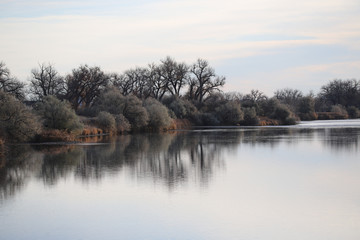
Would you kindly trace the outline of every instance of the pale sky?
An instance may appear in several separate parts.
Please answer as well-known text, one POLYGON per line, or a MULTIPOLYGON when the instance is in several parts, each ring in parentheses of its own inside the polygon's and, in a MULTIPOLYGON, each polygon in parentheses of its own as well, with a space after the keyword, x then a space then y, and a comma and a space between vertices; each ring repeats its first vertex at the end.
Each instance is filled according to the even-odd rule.
POLYGON ((224 0, 220 1, 208 0, 101 0, 74 1, 64 0, 0 0, 0 61, 4 61, 14 76, 23 81, 28 81, 31 69, 37 67, 38 63, 53 63, 60 74, 64 75, 83 64, 100 66, 105 72, 121 72, 136 66, 145 66, 149 63, 158 63, 168 55, 180 62, 193 63, 198 57, 208 60, 218 74, 226 76, 226 84, 223 90, 247 93, 252 89, 259 89, 271 97, 275 90, 286 87, 301 89, 305 94, 312 90, 317 93, 321 86, 336 78, 346 79, 353 78, 360 79, 360 0, 224 0))

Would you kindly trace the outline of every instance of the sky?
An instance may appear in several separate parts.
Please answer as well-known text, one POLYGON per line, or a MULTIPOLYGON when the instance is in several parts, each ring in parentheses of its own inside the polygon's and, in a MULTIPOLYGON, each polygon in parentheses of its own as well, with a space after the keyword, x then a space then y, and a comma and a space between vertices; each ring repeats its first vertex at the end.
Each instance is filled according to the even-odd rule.
POLYGON ((0 59, 20 81, 29 82, 31 69, 36 68, 39 63, 52 63, 61 75, 65 75, 81 65, 99 66, 106 72, 121 72, 137 66, 144 67, 151 63, 158 63, 168 55, 179 62, 194 63, 198 58, 207 59, 218 75, 226 76, 225 92, 235 91, 246 94, 252 89, 259 89, 271 97, 276 89, 288 88, 299 89, 306 94, 313 90, 316 94, 323 85, 334 79, 360 79, 360 0, 224 0, 220 1, 210 0, 95 0, 79 1, 61 0, 0 0, 0 59))

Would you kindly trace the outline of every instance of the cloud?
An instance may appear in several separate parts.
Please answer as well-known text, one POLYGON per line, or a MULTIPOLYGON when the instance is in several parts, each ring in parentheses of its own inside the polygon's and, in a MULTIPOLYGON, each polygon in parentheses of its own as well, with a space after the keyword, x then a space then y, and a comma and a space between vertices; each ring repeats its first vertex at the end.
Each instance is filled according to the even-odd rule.
POLYGON ((218 66, 230 59, 246 59, 256 56, 272 55, 276 61, 278 53, 303 46, 340 45, 348 49, 359 50, 358 40, 360 36, 360 17, 357 13, 360 4, 352 0, 342 1, 334 0, 326 1, 322 0, 314 2, 309 0, 295 2, 282 0, 270 1, 265 0, 225 1, 204 0, 194 1, 138 1, 129 3, 128 1, 104 1, 83 2, 77 1, 36 1, 29 5, 27 1, 9 1, 1 4, 11 10, 0 19, 0 27, 2 34, 0 41, 0 54, 14 74, 25 80, 31 69, 39 62, 55 62, 59 71, 65 73, 83 63, 96 64, 101 66, 106 70, 120 72, 135 65, 145 65, 151 62, 157 62, 168 54, 180 61, 193 62, 199 57, 207 59, 218 66))

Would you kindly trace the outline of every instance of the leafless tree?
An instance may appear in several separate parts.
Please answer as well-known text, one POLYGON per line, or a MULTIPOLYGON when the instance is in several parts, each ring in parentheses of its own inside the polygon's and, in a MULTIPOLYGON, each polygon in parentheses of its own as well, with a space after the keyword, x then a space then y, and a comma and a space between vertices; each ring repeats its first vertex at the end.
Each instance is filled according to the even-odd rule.
POLYGON ((83 65, 77 69, 73 69, 72 74, 69 74, 66 78, 66 97, 71 103, 75 109, 75 110, 79 108, 79 106, 90 107, 96 97, 98 97, 102 89, 103 89, 109 84, 110 76, 106 74, 98 67, 90 67, 87 65, 83 65))
POLYGON ((3 91, 11 94, 22 101, 25 97, 24 90, 25 84, 21 82, 14 77, 11 76, 10 71, 6 66, 4 62, 0 62, 0 91, 3 91))
POLYGON ((225 83, 225 77, 221 76, 216 76, 214 68, 210 67, 208 62, 202 59, 198 59, 190 68, 191 75, 188 80, 189 86, 189 90, 188 94, 189 98, 198 102, 199 102, 201 105, 206 95, 214 91, 219 91, 219 87, 222 87, 225 83))
POLYGON ((162 78, 167 84, 167 88, 171 95, 180 96, 180 92, 183 87, 186 83, 186 81, 188 74, 188 69, 189 67, 184 63, 177 63, 175 60, 168 56, 166 59, 161 61, 160 69, 160 73, 162 78))
POLYGON ((50 64, 39 64, 39 69, 32 69, 31 74, 32 79, 31 80, 30 88, 30 92, 35 95, 38 99, 42 99, 43 97, 51 95, 58 96, 64 94, 64 78, 58 74, 57 70, 55 69, 53 65, 49 63, 50 64))

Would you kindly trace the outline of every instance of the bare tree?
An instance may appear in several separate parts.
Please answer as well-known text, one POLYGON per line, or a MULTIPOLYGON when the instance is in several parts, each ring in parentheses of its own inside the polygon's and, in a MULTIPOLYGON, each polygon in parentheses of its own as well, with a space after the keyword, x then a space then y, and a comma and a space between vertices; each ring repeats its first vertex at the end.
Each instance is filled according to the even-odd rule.
POLYGON ((83 65, 77 69, 73 69, 72 74, 69 74, 66 78, 66 97, 71 103, 76 110, 81 106, 90 107, 96 97, 98 97, 102 89, 103 89, 109 84, 110 76, 106 74, 98 67, 90 67, 87 65, 83 65))
POLYGON ((193 64, 190 68, 190 72, 192 75, 189 79, 189 90, 188 95, 190 99, 197 101, 201 104, 203 101, 205 96, 216 90, 219 91, 219 87, 222 87, 225 83, 225 77, 221 76, 217 76, 214 69, 210 67, 208 62, 202 59, 198 59, 196 63, 193 64))
POLYGON ((168 90, 168 85, 169 83, 162 77, 161 68, 158 66, 154 64, 150 64, 149 67, 148 76, 148 80, 150 87, 151 96, 156 99, 160 101, 168 90))
POLYGON ((351 106, 355 106, 360 107, 360 81, 354 80, 356 79, 347 80, 335 79, 328 84, 322 87, 320 92, 319 97, 324 99, 327 102, 333 105, 340 104, 346 107, 351 106))
POLYGON ((39 64, 39 69, 32 69, 31 74, 32 79, 31 80, 30 88, 30 92, 34 94, 38 99, 42 99, 43 97, 51 95, 58 96, 64 94, 64 78, 58 74, 54 66, 49 63, 48 65, 43 64, 39 64))
POLYGON ((303 95, 301 91, 296 89, 285 88, 275 91, 274 96, 274 97, 278 99, 281 103, 289 105, 292 111, 295 111, 300 101, 303 97, 303 95))
POLYGON ((11 94, 22 101, 25 97, 24 90, 25 84, 21 82, 15 78, 11 76, 10 71, 6 66, 4 62, 0 62, 0 91, 3 91, 11 94))
POLYGON ((160 72, 161 76, 163 79, 167 84, 167 88, 171 95, 180 96, 180 92, 183 87, 186 83, 186 79, 188 74, 188 69, 189 67, 184 63, 177 63, 175 60, 168 56, 166 59, 161 61, 162 62, 160 66, 160 72))

